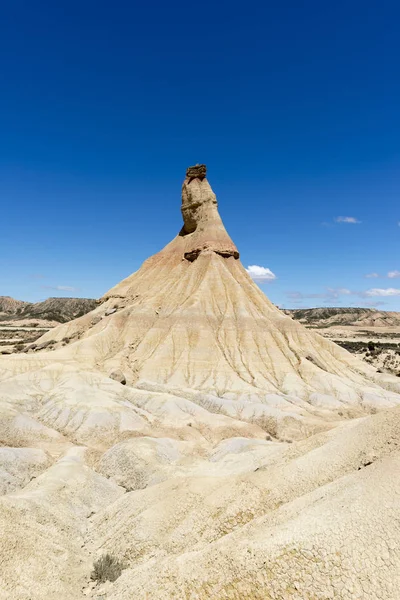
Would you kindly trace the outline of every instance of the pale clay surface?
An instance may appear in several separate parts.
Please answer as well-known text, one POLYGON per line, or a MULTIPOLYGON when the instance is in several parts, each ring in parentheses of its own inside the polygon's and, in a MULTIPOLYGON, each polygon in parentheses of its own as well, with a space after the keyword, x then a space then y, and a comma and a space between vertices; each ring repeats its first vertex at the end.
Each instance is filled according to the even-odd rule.
POLYGON ((400 380, 381 374, 337 346, 282 314, 249 278, 219 216, 216 199, 206 179, 186 179, 182 191, 184 226, 179 235, 158 254, 148 259, 139 270, 109 291, 95 310, 44 335, 38 342, 55 341, 54 350, 0 357, 0 600, 155 599, 400 600, 400 380), (125 563, 123 573, 115 582, 97 585, 89 581, 94 559, 108 551, 125 563), (126 386, 108 376, 118 370, 126 379, 126 386))

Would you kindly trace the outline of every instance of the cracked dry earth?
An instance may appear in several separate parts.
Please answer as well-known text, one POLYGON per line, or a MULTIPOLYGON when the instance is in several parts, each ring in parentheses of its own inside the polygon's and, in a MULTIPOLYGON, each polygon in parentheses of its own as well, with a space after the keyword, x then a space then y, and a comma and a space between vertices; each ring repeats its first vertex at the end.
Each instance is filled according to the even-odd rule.
POLYGON ((0 357, 0 530, 0 600, 68 600, 195 599, 398 600, 400 587, 400 383, 398 378, 380 374, 336 345, 279 312, 249 278, 219 216, 216 199, 205 176, 205 168, 193 168, 184 182, 182 193, 183 229, 160 253, 147 260, 139 270, 107 293, 95 310, 44 335, 39 343, 52 341, 53 350, 0 357), (94 560, 108 552, 123 563, 124 569, 117 581, 97 584, 90 579, 94 560), (128 384, 123 385, 109 376, 120 370, 128 384))

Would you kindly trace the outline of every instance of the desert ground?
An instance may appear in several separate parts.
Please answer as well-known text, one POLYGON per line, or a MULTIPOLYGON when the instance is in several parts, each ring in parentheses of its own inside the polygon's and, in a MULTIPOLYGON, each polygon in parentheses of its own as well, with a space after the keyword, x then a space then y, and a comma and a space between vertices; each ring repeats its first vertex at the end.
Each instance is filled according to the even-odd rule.
POLYGON ((16 319, 8 302, 8 329, 0 361, 0 519, 2 532, 0 550, 0 598, 6 600, 115 600, 150 599, 399 600, 400 583, 400 381, 395 365, 379 363, 375 343, 395 343, 400 326, 395 312, 392 324, 380 325, 374 315, 343 324, 343 315, 318 316, 286 314, 271 303, 242 267, 239 251, 225 229, 203 164, 188 169, 182 188, 182 229, 164 249, 144 262, 140 269, 105 293, 99 301, 56 326, 50 313, 16 319), (357 354, 333 342, 360 342, 357 354), (45 328, 43 335, 21 333, 45 328))

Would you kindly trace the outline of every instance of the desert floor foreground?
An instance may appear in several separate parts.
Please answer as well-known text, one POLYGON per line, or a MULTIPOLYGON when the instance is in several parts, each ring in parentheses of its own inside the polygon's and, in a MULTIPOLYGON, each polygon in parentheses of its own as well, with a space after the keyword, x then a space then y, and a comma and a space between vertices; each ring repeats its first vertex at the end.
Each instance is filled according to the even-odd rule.
POLYGON ((345 350, 280 312, 253 283, 240 263, 238 250, 225 230, 203 167, 189 169, 182 189, 183 228, 176 238, 132 275, 109 291, 93 311, 48 332, 37 342, 45 350, 0 357, 0 515, 1 527, 0 570, 0 598, 6 600, 60 600, 207 599, 289 599, 293 600, 362 599, 398 600, 400 587, 400 380, 358 360, 345 350), (113 582, 100 583, 90 580, 94 561, 108 552, 124 564, 122 575, 113 582))

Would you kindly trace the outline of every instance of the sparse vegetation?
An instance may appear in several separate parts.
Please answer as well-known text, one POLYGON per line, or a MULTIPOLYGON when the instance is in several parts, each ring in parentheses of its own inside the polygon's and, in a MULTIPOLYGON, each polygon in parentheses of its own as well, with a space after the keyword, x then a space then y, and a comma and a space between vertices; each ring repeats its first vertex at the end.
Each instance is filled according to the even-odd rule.
POLYGON ((107 581, 113 582, 120 577, 121 574, 124 567, 122 563, 115 557, 107 553, 94 562, 93 569, 91 575, 91 579, 100 583, 103 583, 107 581))

